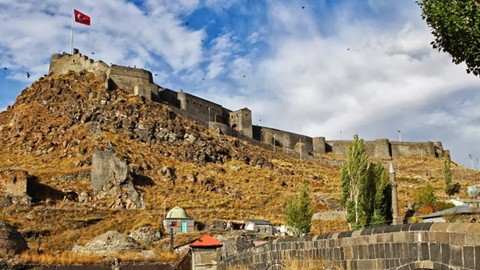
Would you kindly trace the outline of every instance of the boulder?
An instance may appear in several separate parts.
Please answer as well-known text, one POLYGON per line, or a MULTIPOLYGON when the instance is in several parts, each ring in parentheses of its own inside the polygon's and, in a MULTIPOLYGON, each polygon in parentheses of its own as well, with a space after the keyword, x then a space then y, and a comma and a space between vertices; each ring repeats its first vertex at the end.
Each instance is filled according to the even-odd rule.
POLYGON ((92 253, 105 255, 128 251, 141 251, 140 245, 132 238, 126 235, 114 230, 110 230, 105 233, 98 236, 92 239, 84 246, 74 245, 72 251, 78 253, 92 253))
MULTIPOLYGON (((105 151, 95 150, 93 154, 92 164, 91 181, 92 188, 95 193, 97 198, 110 200, 110 207, 117 209, 137 209, 144 208, 145 204, 143 199, 139 192, 135 188, 134 183, 134 174, 130 172, 130 168, 127 164, 126 161, 116 157, 113 151, 105 151)), ((81 201, 85 201, 83 197, 81 201)))
POLYGON ((4 257, 9 256, 12 254, 17 254, 27 249, 28 249, 27 243, 20 233, 11 225, 4 221, 0 221, 0 257, 4 257))
POLYGON ((140 228, 139 228, 130 233, 129 236, 137 242, 144 245, 149 245, 153 242, 155 242, 161 239, 161 234, 160 232, 153 229, 153 228, 149 226, 145 226, 140 228))

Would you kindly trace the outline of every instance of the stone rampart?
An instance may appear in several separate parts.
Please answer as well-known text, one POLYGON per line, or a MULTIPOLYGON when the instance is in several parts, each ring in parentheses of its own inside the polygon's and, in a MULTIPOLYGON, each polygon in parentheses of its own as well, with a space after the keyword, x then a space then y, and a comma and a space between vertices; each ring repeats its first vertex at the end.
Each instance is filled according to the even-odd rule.
POLYGON ((178 99, 180 103, 180 109, 191 115, 195 115, 197 119, 198 119, 205 123, 210 122, 218 122, 228 124, 228 114, 222 106, 218 104, 209 101, 189 94, 182 91, 178 93, 178 99))
MULTIPOLYGON (((79 53, 71 54, 52 54, 50 66, 50 73, 57 74, 63 74, 72 71, 76 72, 85 71, 91 72, 105 82, 105 87, 109 89, 119 88, 134 94, 156 101, 165 102, 174 108, 180 109, 181 114, 205 126, 209 126, 213 122, 226 125, 219 125, 223 133, 252 138, 275 149, 279 148, 288 153, 294 153, 301 158, 312 159, 314 154, 332 154, 346 156, 348 147, 352 144, 352 140, 332 140, 328 141, 323 137, 312 138, 304 135, 265 127, 252 125, 252 112, 246 108, 234 111, 225 108, 220 105, 182 91, 178 92, 160 87, 153 82, 152 73, 147 70, 115 65, 109 66, 101 61, 95 61, 79 53), (227 132, 225 126, 232 130, 227 132)), ((440 142, 392 142, 387 139, 379 139, 374 141, 365 141, 365 147, 369 156, 382 159, 388 159, 399 156, 419 156, 444 157, 445 151, 440 142)))
POLYGON ((307 239, 291 238, 279 239, 269 243, 223 259, 219 265, 219 269, 243 268, 248 269, 283 269, 290 260, 309 260, 318 261, 327 266, 333 266, 339 269, 431 269, 480 269, 480 224, 460 223, 426 223, 424 224, 410 224, 390 226, 363 230, 320 235, 307 239))
POLYGON ((71 55, 63 53, 65 54, 53 54, 51 57, 49 72, 51 74, 65 74, 71 71, 75 72, 86 71, 94 73, 98 77, 103 81, 106 79, 106 74, 109 67, 108 65, 101 61, 95 61, 79 53, 71 55))
MULTIPOLYGON (((365 141, 364 143, 367 154, 371 157, 383 159, 391 159, 392 157, 407 156, 418 156, 439 157, 443 157, 445 151, 440 142, 432 143, 434 142, 406 142, 390 141, 387 139, 379 139, 374 141, 365 141)), ((325 152, 337 155, 346 155, 348 147, 354 142, 350 140, 334 140, 330 141, 325 141, 325 152)), ((316 149, 322 149, 321 146, 317 146, 316 149)), ((316 144, 317 145, 321 144, 321 140, 316 144)))
POLYGON ((143 96, 148 99, 155 99, 156 96, 158 96, 158 86, 153 83, 153 78, 151 72, 143 69, 126 67, 124 66, 113 65, 107 70, 108 88, 110 89, 119 88, 130 92, 137 95, 143 96))
POLYGON ((303 135, 271 128, 263 127, 256 127, 259 129, 259 133, 260 137, 257 139, 262 142, 273 146, 274 145, 279 148, 293 149, 297 154, 301 154, 303 158, 313 157, 313 138, 303 135))

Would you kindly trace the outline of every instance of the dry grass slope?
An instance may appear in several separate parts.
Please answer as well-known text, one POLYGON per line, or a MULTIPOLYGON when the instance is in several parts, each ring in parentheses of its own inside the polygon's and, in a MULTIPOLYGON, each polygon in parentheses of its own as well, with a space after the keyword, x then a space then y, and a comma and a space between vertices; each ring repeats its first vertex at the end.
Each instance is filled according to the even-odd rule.
MULTIPOLYGON (((146 176, 152 180, 152 185, 138 186, 148 206, 141 210, 112 210, 100 202, 79 203, 48 197, 32 207, 9 206, 1 210, 0 217, 15 225, 27 237, 31 250, 40 250, 41 254, 26 253, 23 257, 25 261, 48 263, 63 260, 55 254, 69 253, 74 244, 84 244, 90 239, 112 229, 127 233, 147 224, 160 229, 165 205, 167 209, 177 205, 182 207, 197 220, 207 223, 213 219, 225 219, 242 220, 248 218, 263 218, 278 224, 283 222, 286 202, 295 196, 302 184, 309 184, 315 211, 335 210, 323 201, 338 202, 341 194, 339 169, 318 161, 301 160, 242 142, 236 138, 217 134, 172 113, 166 105, 142 99, 119 90, 105 91, 102 83, 89 73, 70 73, 62 76, 46 76, 23 91, 13 107, 0 114, 0 169, 12 168, 26 170, 37 177, 39 182, 57 191, 70 190, 77 192, 90 192, 90 181, 88 174, 91 168, 91 156, 94 149, 106 149, 109 143, 114 144, 117 155, 126 159, 135 173, 146 176), (182 130, 196 135, 204 144, 200 146, 180 140, 170 141, 144 141, 127 126, 133 122, 140 126, 159 125, 170 130, 182 130), (221 160, 201 162, 191 157, 212 149, 226 157, 221 160), (256 166, 244 161, 246 156, 251 160, 262 158, 272 163, 275 169, 256 166), (173 181, 160 173, 163 166, 174 168, 176 177, 173 181), (220 188, 211 190, 201 183, 208 179, 220 188), (65 175, 73 176, 73 180, 63 180, 65 175), (193 174, 198 181, 187 181, 193 174), (227 191, 235 191, 236 196, 229 196, 227 191)), ((443 195, 442 160, 424 157, 394 158, 399 183, 399 195, 402 214, 407 202, 414 200, 416 188, 430 182, 437 188, 439 196, 443 195)), ((478 179, 478 172, 453 165, 453 179, 465 187, 478 179)), ((328 222, 315 222, 312 232, 342 231, 349 228, 341 221, 328 222)), ((165 246, 152 246, 157 255, 165 253, 165 246)), ((78 262, 96 260, 89 257, 78 258, 78 262)), ((342 159, 328 154, 327 159, 342 159)), ((382 161, 386 167, 389 161, 382 161)), ((463 187, 461 195, 466 195, 463 187)))

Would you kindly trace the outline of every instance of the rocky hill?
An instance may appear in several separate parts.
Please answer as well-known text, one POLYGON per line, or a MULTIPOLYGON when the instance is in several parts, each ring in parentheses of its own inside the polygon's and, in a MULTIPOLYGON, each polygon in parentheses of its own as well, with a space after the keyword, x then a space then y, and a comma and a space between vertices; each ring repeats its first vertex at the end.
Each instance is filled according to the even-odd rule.
MULTIPOLYGON (((106 91, 102 80, 87 72, 71 72, 64 75, 51 75, 41 78, 24 90, 13 105, 0 115, 0 174, 7 178, 13 173, 25 171, 32 180, 28 193, 33 201, 18 200, 11 194, 3 194, 0 203, 2 209, 1 218, 14 225, 27 239, 29 247, 48 253, 69 252, 75 244, 86 244, 93 237, 112 230, 128 233, 146 225, 159 229, 165 210, 177 205, 182 207, 199 222, 208 224, 214 219, 242 220, 249 218, 267 219, 277 224, 283 223, 286 201, 295 196, 303 184, 308 184, 312 194, 312 202, 316 211, 339 210, 340 187, 337 157, 328 155, 313 161, 301 160, 253 145, 234 137, 222 135, 181 117, 166 105, 133 95, 121 89, 106 91), (95 190, 92 184, 92 164, 95 151, 105 151, 126 164, 132 177, 130 189, 134 189, 143 202, 137 205, 131 203, 130 191, 112 187, 95 190)), ((393 160, 398 166, 400 205, 413 200, 415 189, 429 181, 440 188, 442 160, 431 158, 405 158, 393 160)), ((471 183, 479 174, 454 165, 454 178, 464 186, 471 183)), ((330 230, 342 230, 346 228, 341 220, 330 230)), ((319 232, 322 228, 316 227, 313 232, 319 232)))

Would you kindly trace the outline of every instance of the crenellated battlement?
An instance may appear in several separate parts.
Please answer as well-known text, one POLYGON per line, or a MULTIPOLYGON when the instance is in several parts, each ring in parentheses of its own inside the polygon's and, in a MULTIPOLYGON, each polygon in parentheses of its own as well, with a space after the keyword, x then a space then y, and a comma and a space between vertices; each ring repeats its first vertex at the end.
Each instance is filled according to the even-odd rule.
MULTIPOLYGON (((166 103, 184 116, 221 133, 255 140, 274 150, 289 153, 296 153, 300 158, 311 159, 318 155, 329 154, 344 156, 352 142, 351 140, 327 140, 323 137, 312 137, 285 131, 252 124, 252 112, 248 108, 232 111, 218 104, 187 93, 182 90, 178 92, 158 86, 153 81, 152 73, 145 69, 115 65, 110 66, 101 61, 95 61, 77 52, 73 54, 55 54, 51 56, 50 74, 64 74, 71 71, 75 72, 86 71, 94 73, 98 78, 105 81, 105 89, 121 89, 154 101, 166 103)), ((390 141, 386 139, 379 139, 372 141, 365 141, 365 147, 369 156, 381 159, 388 159, 401 156, 416 156, 443 157, 445 152, 441 142, 408 142, 390 141)))

